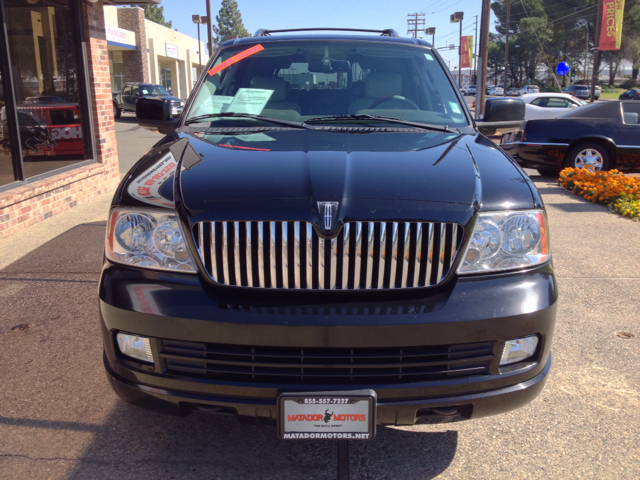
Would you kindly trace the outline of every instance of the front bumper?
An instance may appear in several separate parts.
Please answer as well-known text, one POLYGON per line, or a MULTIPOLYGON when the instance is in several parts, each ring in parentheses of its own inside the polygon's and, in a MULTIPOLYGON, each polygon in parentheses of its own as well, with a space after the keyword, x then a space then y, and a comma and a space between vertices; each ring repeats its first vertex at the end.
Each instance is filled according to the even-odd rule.
POLYGON ((276 398, 281 391, 328 391, 373 388, 378 396, 378 424, 411 425, 421 418, 454 412, 465 418, 475 418, 513 410, 531 401, 543 388, 550 366, 550 344, 554 329, 557 293, 551 266, 547 265, 530 271, 498 275, 459 278, 440 288, 421 292, 377 292, 372 295, 355 295, 351 292, 329 294, 318 292, 302 295, 272 291, 267 297, 245 290, 236 295, 223 287, 215 288, 198 276, 136 270, 106 263, 100 286, 100 311, 105 351, 104 359, 108 378, 115 391, 126 401, 149 409, 180 415, 196 410, 232 414, 271 421, 276 420, 276 398), (368 348, 492 342, 497 359, 488 374, 408 383, 357 385, 292 385, 195 378, 168 372, 158 363, 153 367, 138 366, 122 357, 114 343, 115 334, 118 330, 161 339, 224 344, 319 348, 368 348), (499 369, 498 362, 505 340, 532 335, 539 335, 538 351, 530 360, 499 369))

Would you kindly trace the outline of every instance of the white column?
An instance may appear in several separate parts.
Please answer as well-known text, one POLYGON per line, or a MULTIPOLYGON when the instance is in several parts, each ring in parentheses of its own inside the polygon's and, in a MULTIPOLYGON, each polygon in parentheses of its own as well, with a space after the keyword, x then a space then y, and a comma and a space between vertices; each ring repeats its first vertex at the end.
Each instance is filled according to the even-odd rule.
POLYGON ((150 82, 152 83, 159 84, 160 82, 158 76, 158 61, 156 51, 156 46, 154 41, 152 38, 148 38, 148 54, 149 64, 150 82))
POLYGON ((172 60, 170 63, 171 81, 172 91, 172 95, 178 98, 181 98, 180 89, 180 84, 178 72, 179 72, 179 60, 172 60))

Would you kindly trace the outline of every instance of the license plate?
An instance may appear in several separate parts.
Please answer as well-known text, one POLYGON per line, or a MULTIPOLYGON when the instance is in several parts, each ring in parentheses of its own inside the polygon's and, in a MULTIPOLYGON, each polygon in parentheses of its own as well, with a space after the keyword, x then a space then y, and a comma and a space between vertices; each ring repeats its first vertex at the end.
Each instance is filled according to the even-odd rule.
POLYGON ((322 392, 298 392, 282 393, 278 398, 278 435, 283 439, 369 440, 375 436, 376 394, 374 390, 359 390, 357 391, 322 392))

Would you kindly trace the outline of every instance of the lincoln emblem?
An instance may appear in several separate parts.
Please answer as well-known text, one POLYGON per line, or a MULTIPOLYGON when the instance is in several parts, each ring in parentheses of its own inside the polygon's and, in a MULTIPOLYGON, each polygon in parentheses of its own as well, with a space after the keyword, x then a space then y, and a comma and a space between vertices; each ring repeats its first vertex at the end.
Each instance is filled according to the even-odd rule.
POLYGON ((337 202, 318 202, 318 211, 321 216, 321 224, 323 233, 328 234, 333 230, 334 225, 334 221, 336 216, 339 203, 337 202))

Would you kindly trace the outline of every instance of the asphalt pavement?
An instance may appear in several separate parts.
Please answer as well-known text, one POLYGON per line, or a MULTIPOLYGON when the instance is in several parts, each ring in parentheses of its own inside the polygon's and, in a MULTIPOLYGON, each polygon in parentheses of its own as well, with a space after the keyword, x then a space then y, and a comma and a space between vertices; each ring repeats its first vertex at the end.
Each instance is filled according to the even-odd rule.
MULTIPOLYGON (((279 441, 274 427, 239 423, 236 419, 196 413, 181 419, 144 411, 119 400, 107 383, 102 364, 102 349, 97 308, 97 285, 100 271, 108 197, 98 199, 0 241, 0 351, 0 479, 331 479, 336 477, 337 443, 330 441, 279 441)), ((471 421, 403 427, 381 427, 375 440, 351 444, 351 479, 556 479, 561 478, 640 479, 640 258, 637 241, 640 224, 620 217, 562 190, 552 179, 531 174, 547 205, 554 262, 560 293, 551 375, 542 394, 529 405, 507 414, 471 421)), ((149 149, 161 136, 141 131, 125 120, 116 125, 120 153, 125 162, 149 149)))

